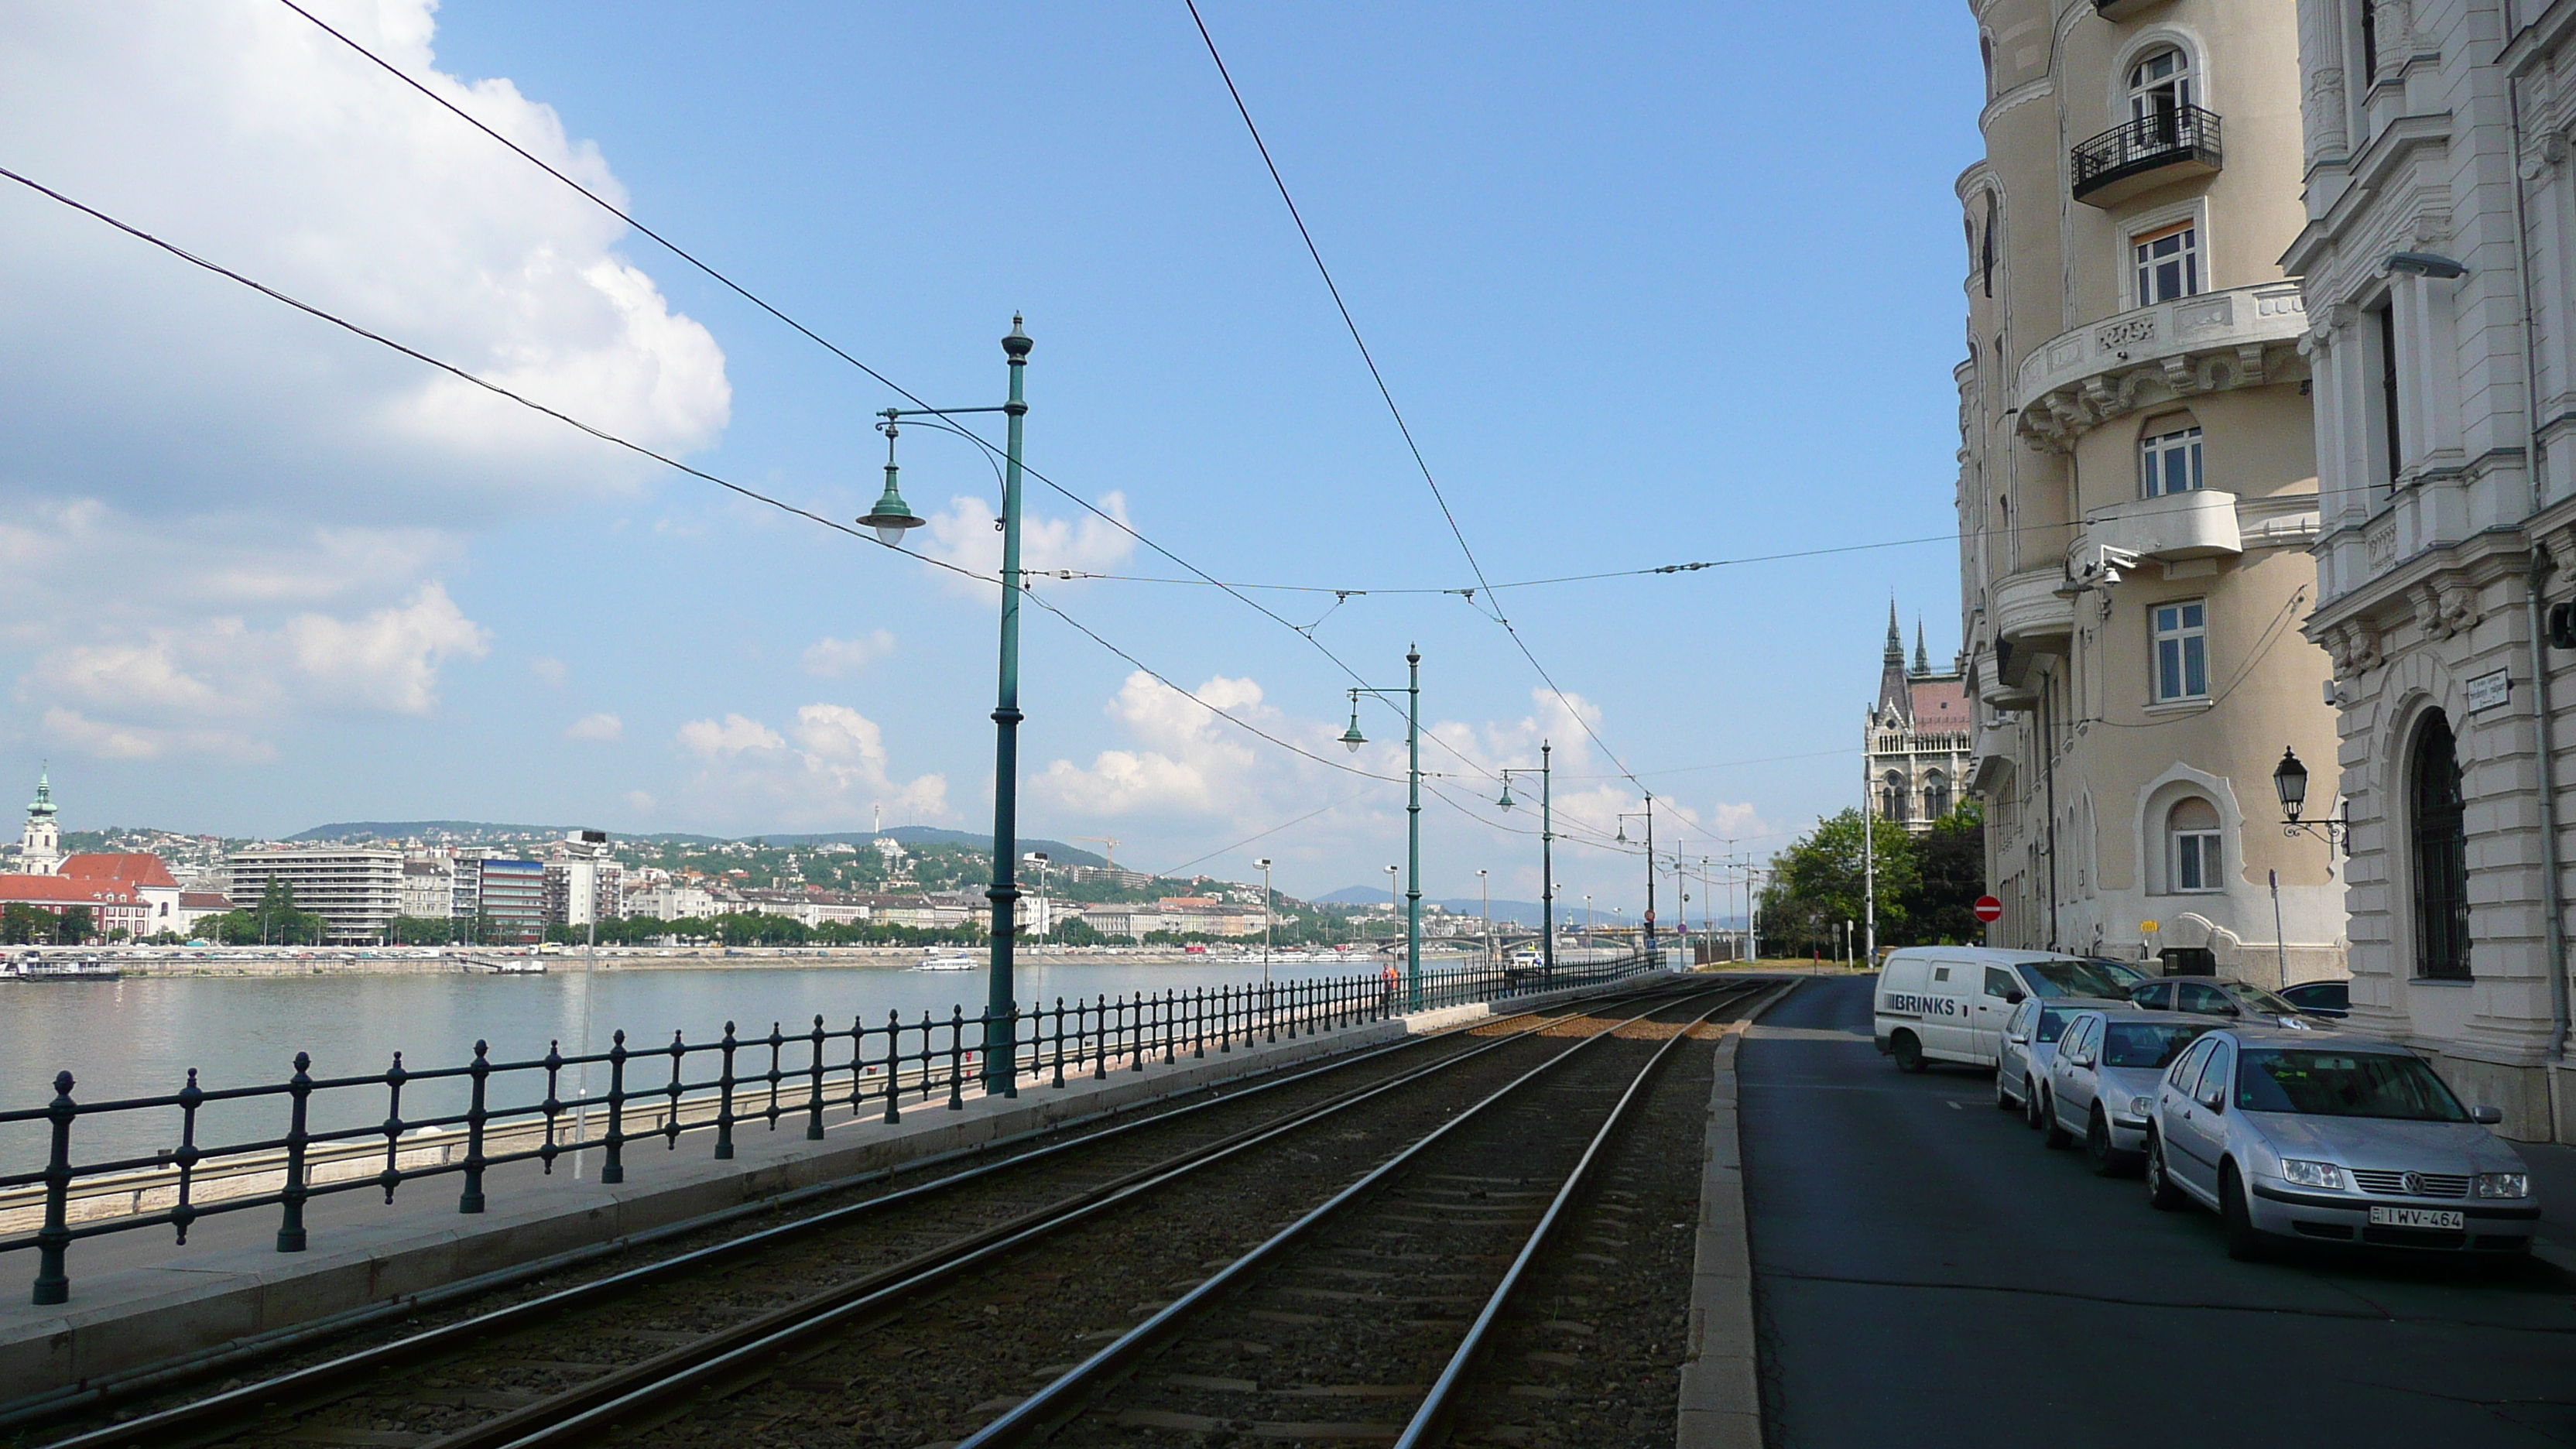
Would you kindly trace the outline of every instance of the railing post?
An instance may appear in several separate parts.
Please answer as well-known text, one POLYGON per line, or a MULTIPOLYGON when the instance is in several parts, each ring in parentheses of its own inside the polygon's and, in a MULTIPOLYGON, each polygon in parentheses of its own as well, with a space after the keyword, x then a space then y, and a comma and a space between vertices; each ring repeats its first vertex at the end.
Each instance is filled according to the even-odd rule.
POLYGON ((864 1014, 853 1016, 852 1051, 849 1068, 851 1079, 849 1100, 852 1120, 856 1120, 864 1107, 864 1039, 867 1034, 864 1014))
POLYGON ((895 1125, 901 1121, 897 1084, 901 1067, 901 1059, 899 1043, 902 1026, 899 1012, 889 1011, 889 1017, 887 1054, 885 1063, 886 1085, 886 1103, 883 1121, 895 1125))
POLYGON ((1275 994, 1275 987, 1265 982, 1262 988, 1262 1014, 1266 1043, 1275 1044, 1278 1040, 1278 1025, 1275 994))
POLYGON ((826 1047, 826 1035, 823 1015, 815 1014, 811 1036, 810 1079, 806 1140, 823 1140, 825 1135, 823 1122, 824 1102, 824 1055, 826 1047))
POLYGON ((49 1159, 45 1174, 46 1191, 44 1221, 38 1235, 39 1269, 32 1288, 34 1305, 59 1305, 67 1302, 69 1286, 65 1260, 69 1237, 67 1221, 68 1186, 71 1179, 70 1152, 71 1127, 79 1109, 70 1094, 76 1083, 72 1074, 62 1070, 55 1079, 56 1096, 48 1106, 51 1135, 49 1159))
MULTIPOLYGON (((386 1141, 385 1167, 379 1178, 387 1206, 391 1204, 401 1177, 399 1158, 399 1138, 404 1124, 400 1110, 400 1096, 407 1074, 403 1065, 402 1052, 393 1053, 392 1063, 385 1077, 389 1090, 388 1114, 381 1128, 386 1141)), ((194 1073, 192 1069, 190 1087, 194 1088, 194 1073)))
POLYGON ((665 1119, 661 1129, 666 1141, 666 1151, 675 1150, 677 1138, 681 1132, 680 1115, 683 1087, 685 1047, 682 1031, 675 1028, 672 1042, 666 1050, 671 1058, 670 1079, 666 1088, 665 1119))
POLYGON ((1128 1026, 1126 1045, 1131 1058, 1130 1070, 1137 1073, 1144 1070, 1145 1057, 1150 1045, 1152 1028, 1150 1017, 1152 999, 1150 992, 1140 991, 1129 994, 1128 1026))
POLYGON ((963 1032, 965 1024, 962 1014, 962 1004, 952 1003, 952 1020, 949 1025, 951 1040, 949 1051, 949 1098, 946 1109, 953 1111, 962 1110, 963 1032))
POLYGON ((735 1023, 727 1021, 720 1044, 719 1110, 717 1116, 717 1139, 713 1156, 715 1160, 731 1160, 735 1154, 732 1133, 734 1121, 735 1058, 738 1046, 735 1023))
POLYGON ((1204 1059, 1206 1055, 1205 1046, 1205 1012, 1207 991, 1203 986, 1192 990, 1190 1019, 1194 1059, 1204 1059))
POLYGON ((468 1114, 468 1139, 458 1211, 462 1214, 481 1214, 486 1204, 483 1189, 485 1124, 487 1117, 487 1085, 490 1070, 487 1041, 477 1040, 470 1068, 471 1090, 468 1114))
MULTIPOLYGON (((1019 1074, 1018 1051, 1022 1035, 1017 1030, 1020 1015, 1016 1001, 1012 1001, 1006 1014, 1005 1023, 1007 1029, 1004 1039, 1008 1060, 1000 1065, 1007 1070, 1003 1080, 1005 1098, 1015 1100, 1017 1096, 1017 1081, 1019 1074)), ((986 1054, 988 1071, 992 1069, 991 1055, 993 1038, 988 1023, 983 1049, 986 1054)), ((1034 1039, 1030 1042, 1033 1076, 1038 1066, 1038 1043, 1034 1039)))
POLYGON ((1175 992, 1170 988, 1165 989, 1161 1009, 1161 1023, 1164 1053, 1163 1060, 1166 1065, 1174 1064, 1176 1057, 1177 1014, 1175 992))
MULTIPOLYGON (((192 1200, 194 1167, 202 1156, 195 1144, 196 1118, 203 1094, 198 1082, 198 1068, 189 1068, 186 1082, 178 1096, 183 1115, 182 1144, 172 1157, 179 1170, 177 1197, 172 1213, 178 1245, 186 1245, 189 1227, 198 1214, 192 1200)), ((396 1069, 400 1067, 400 1053, 395 1054, 396 1069)))
POLYGON ((625 1139, 622 1124, 622 1109, 625 1100, 624 1071, 628 1056, 625 1033, 619 1030, 614 1033, 610 1055, 611 1077, 609 1093, 608 1129, 605 1140, 605 1155, 600 1177, 601 1184, 618 1184, 624 1181, 622 1150, 625 1139))
POLYGON ((1064 1069, 1065 1023, 1066 1008, 1064 998, 1058 995, 1054 1011, 1053 1076, 1052 1086, 1059 1089, 1065 1086, 1064 1069))
POLYGON ((276 1251, 283 1253, 303 1252, 307 1245, 307 1234, 303 1221, 303 1210, 308 1193, 304 1182, 307 1144, 308 1103, 312 1085, 309 1070, 311 1060, 308 1053, 299 1052, 294 1061, 295 1071, 289 1082, 290 1120, 286 1140, 287 1153, 281 1199, 281 1223, 276 1238, 276 1251))
POLYGON ((1103 994, 1096 994, 1095 1015, 1096 1038, 1094 1056, 1094 1080, 1106 1080, 1110 1032, 1108 998, 1103 994))
POLYGON ((539 1153, 543 1173, 550 1176, 553 1162, 559 1151, 556 1132, 557 1119, 563 1107, 559 1097, 559 1074, 562 1063, 559 1039, 550 1039, 548 1056, 543 1060, 547 1070, 547 1092, 541 1108, 544 1119, 544 1137, 539 1153))
POLYGON ((1220 1044, 1219 1055, 1230 1054, 1232 1047, 1233 995, 1231 985, 1221 984, 1216 993, 1220 1044))
POLYGON ((767 1130, 774 1132, 781 1113, 779 1098, 782 1081, 781 1060, 784 1038, 781 1031, 781 1022, 774 1019, 768 1042, 770 1057, 766 1081, 768 1096, 766 1119, 767 1130))

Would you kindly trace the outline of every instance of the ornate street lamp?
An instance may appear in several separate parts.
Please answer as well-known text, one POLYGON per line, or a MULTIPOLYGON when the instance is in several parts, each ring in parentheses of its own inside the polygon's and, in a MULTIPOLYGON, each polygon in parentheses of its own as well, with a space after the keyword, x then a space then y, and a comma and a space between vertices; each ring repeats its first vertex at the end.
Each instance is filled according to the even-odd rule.
POLYGON ((2291 748, 2285 747, 2284 755, 2273 773, 2273 780, 2283 813, 2285 835, 2304 833, 2326 840, 2331 850, 2340 843, 2348 849, 2349 832, 2348 803, 2343 813, 2314 821, 2303 821, 2301 817, 2307 794, 2309 772, 2291 748))
MULTIPOLYGON (((1542 740, 1542 765, 1535 772, 1540 774, 1542 787, 1542 947, 1544 980, 1552 985, 1556 963, 1553 920, 1552 829, 1552 795, 1550 776, 1552 744, 1542 740)), ((1501 810, 1509 812, 1516 804, 1511 792, 1511 776, 1530 773, 1526 767, 1507 767, 1500 771, 1503 781, 1502 793, 1496 803, 1501 810)))
POLYGON ((1419 865, 1420 853, 1421 775, 1419 741, 1419 648, 1410 648, 1406 657, 1409 673, 1406 689, 1360 687, 1350 688, 1351 719, 1342 741, 1354 753, 1367 741, 1358 724, 1357 699, 1362 693, 1384 698, 1402 692, 1407 698, 1408 780, 1408 862, 1406 879, 1407 993, 1410 1011, 1422 1009, 1419 865))

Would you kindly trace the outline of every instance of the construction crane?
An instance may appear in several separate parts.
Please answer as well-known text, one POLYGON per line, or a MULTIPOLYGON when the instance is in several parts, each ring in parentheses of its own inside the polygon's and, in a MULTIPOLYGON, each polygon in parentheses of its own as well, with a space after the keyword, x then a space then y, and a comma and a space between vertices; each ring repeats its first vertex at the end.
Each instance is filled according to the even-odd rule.
POLYGON ((1074 836, 1073 840, 1101 843, 1104 847, 1103 853, 1107 868, 1115 869, 1114 852, 1117 845, 1123 843, 1117 839, 1104 837, 1074 836))

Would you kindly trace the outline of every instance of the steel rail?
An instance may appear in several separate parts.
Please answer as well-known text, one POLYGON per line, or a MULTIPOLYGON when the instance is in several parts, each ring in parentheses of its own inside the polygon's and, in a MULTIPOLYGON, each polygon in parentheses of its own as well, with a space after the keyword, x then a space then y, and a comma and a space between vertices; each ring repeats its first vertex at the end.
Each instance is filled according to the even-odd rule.
POLYGON ((1484 1352, 1492 1332, 1531 1265, 1545 1247, 1567 1207, 1590 1178, 1593 1167, 1631 1107, 1668 1056, 1700 1026, 1735 1003, 1731 1001, 1709 1009, 1666 1041, 1639 1071, 1601 1125, 1415 1413, 1396 1441, 1395 1449, 1425 1449, 1442 1441, 1457 1396, 1484 1352))
MULTIPOLYGON (((382 1372, 408 1362, 452 1352, 482 1339, 523 1329, 549 1316, 595 1306, 665 1280, 1010 1172, 1454 1037, 1473 1028, 1461 1027, 1364 1050, 1183 1106, 1133 1118, 856 1203, 843 1205, 437 1327, 159 1412, 49 1443, 45 1449, 166 1449, 213 1442, 242 1431, 243 1421, 325 1404, 355 1388, 373 1387, 382 1372)), ((1184 1172, 1375 1095, 1536 1035, 1562 1018, 1547 1015, 1535 1025, 1165 1159, 907 1261, 618 1371, 608 1378, 630 1375, 726 1341, 839 1293, 859 1292, 892 1275, 925 1270, 929 1260, 958 1252, 1061 1210, 1081 1211, 1089 1202, 1184 1172)), ((876 1170, 797 1190, 789 1198, 807 1198, 863 1187, 920 1167, 1080 1126, 1079 1120, 906 1165, 876 1170)), ((1644 990, 1615 991, 1591 1002, 1564 1003, 1579 1014, 1587 1008, 1671 991, 1664 980, 1644 990)), ((606 1384, 600 1379, 506 1417, 515 1419, 606 1384)), ((440 1446, 486 1442, 474 1436, 499 1420, 435 1441, 440 1446)), ((1543 1008, 1478 1022, 1476 1027, 1540 1018, 1543 1008)), ((100 1399, 43 1406, 48 1417, 107 1401, 100 1399)), ((654 1232, 665 1236, 692 1229, 682 1222, 654 1232)), ((728 1212, 774 1209, 776 1200, 728 1212)), ((272 1346, 270 1354, 292 1350, 292 1343, 272 1346)))
MULTIPOLYGON (((670 1398, 750 1370, 806 1340, 893 1308, 1123 1203, 1148 1195, 1254 1146, 1301 1131, 1372 1098, 1545 1030, 1549 1023, 1351 1094, 1284 1121, 1246 1132, 1216 1148, 1174 1159, 1175 1166, 1134 1175, 1122 1185, 1044 1208, 958 1244, 947 1245, 829 1292, 786 1306, 558 1396, 460 1433, 427 1441, 420 1449, 548 1449, 552 1446, 595 1443, 619 1430, 621 1416, 658 1412, 670 1398), (515 1438, 500 1438, 499 1429, 527 1430, 515 1438), (601 1391, 624 1390, 602 1401, 601 1391)), ((1615 1027, 1557 1054, 1555 1061, 1615 1031, 1615 1027)), ((1461 1117, 1430 1134, 1434 1139, 1461 1117)))
MULTIPOLYGON (((1228 1293, 1341 1210, 1371 1195, 1381 1183, 1457 1129, 1618 1031, 1670 1008, 1668 1003, 1583 1039, 1455 1115, 1220 1270, 958 1444, 955 1449, 994 1449, 1028 1442, 1079 1411, 1084 1398, 1128 1368, 1204 1306, 1228 1293)), ((1711 1008, 1710 1015, 1772 984, 1763 981, 1716 988, 1707 994, 1727 993, 1729 999, 1711 1008)))

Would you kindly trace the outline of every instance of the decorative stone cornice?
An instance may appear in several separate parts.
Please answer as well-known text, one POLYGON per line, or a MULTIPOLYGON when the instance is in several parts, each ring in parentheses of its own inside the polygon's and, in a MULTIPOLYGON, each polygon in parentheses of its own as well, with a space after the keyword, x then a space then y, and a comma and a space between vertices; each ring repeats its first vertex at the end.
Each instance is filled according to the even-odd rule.
POLYGON ((2297 346, 2308 325, 2298 282, 2282 281, 2181 298, 2115 315, 2063 334, 2032 352, 2019 368, 2016 393, 2017 430, 2026 439, 2049 451, 2066 452, 2083 433, 2121 415, 2198 394, 2283 380, 2302 371, 2297 346))

